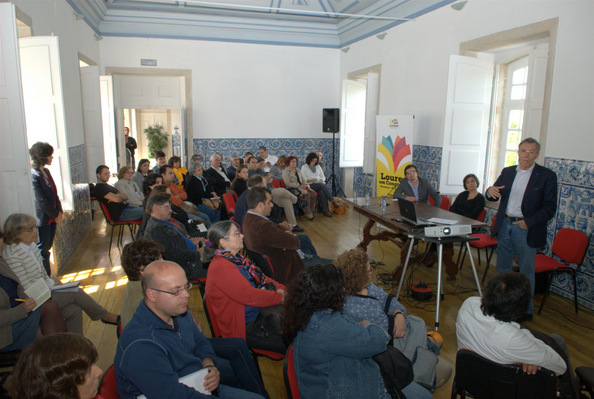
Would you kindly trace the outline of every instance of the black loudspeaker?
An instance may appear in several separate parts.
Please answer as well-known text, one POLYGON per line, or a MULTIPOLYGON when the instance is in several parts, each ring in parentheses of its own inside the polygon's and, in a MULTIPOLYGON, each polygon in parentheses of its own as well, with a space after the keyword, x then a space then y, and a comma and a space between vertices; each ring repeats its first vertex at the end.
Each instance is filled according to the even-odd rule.
POLYGON ((340 131, 339 114, 340 110, 337 108, 323 108, 323 132, 328 133, 336 133, 340 131))

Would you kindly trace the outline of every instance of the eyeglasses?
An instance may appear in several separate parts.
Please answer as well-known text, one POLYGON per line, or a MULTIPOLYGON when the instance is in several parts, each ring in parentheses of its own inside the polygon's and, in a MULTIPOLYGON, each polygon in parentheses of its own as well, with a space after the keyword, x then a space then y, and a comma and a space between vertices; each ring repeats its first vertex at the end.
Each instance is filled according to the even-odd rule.
POLYGON ((405 173, 408 175, 410 175, 416 173, 418 172, 415 170, 410 170, 405 173))
POLYGON ((531 150, 525 150, 523 149, 518 151, 523 154, 527 154, 526 153, 530 155, 537 154, 538 152, 539 151, 531 150))
POLYGON ((164 204, 160 204, 160 206, 164 206, 171 207, 171 204, 169 203, 162 203, 164 204))
POLYGON ((183 291, 185 291, 189 293, 193 285, 191 283, 187 283, 186 285, 180 288, 175 291, 168 291, 152 288, 148 288, 150 289, 157 292, 166 293, 174 296, 178 296, 182 294, 183 291))
POLYGON ((236 230, 236 231, 225 236, 223 237, 228 238, 231 236, 240 236, 242 233, 238 230, 236 230))

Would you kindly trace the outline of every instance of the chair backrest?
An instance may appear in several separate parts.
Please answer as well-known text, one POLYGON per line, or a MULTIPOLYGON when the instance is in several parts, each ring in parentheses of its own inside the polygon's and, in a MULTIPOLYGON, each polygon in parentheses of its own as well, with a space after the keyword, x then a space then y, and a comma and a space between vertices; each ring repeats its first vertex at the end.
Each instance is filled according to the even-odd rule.
POLYGON ((98 200, 97 200, 99 203, 103 213, 106 219, 107 223, 112 223, 114 222, 106 205, 102 202, 98 200))
POLYGON ((287 188, 286 184, 284 180, 281 180, 280 183, 282 188, 287 188))
POLYGON ((271 183, 274 188, 280 188, 281 186, 281 184, 279 180, 277 179, 273 179, 271 183))
POLYGON ((552 252, 561 259, 566 262, 575 264, 579 267, 582 262, 589 244, 589 239, 587 235, 580 231, 567 228, 562 228, 557 233, 554 240, 552 248, 552 252))
POLYGON ((232 193, 224 193, 223 196, 223 201, 227 210, 228 214, 233 215, 236 203, 232 193))
POLYGON ((246 254, 255 264, 257 266, 261 269, 264 274, 274 279, 274 270, 272 265, 269 259, 266 255, 263 255, 253 251, 246 248, 246 254))
POLYGON ((441 195, 442 201, 440 207, 440 208, 445 210, 449 210, 451 202, 450 198, 449 197, 445 195, 441 195))
POLYGON ((283 369, 283 373, 285 382, 285 386, 287 390, 287 393, 290 399, 300 399, 299 391, 297 383, 297 379, 294 365, 293 346, 291 343, 288 348, 286 353, 285 362, 283 369))
POLYGON ((211 329, 214 337, 221 337, 221 333, 218 325, 218 321, 217 321, 215 312, 213 310, 211 305, 208 300, 207 295, 204 295, 203 302, 204 309, 206 317, 210 324, 211 329))
POLYGON ((113 363, 107 370, 104 374, 99 385, 99 395, 104 399, 118 399, 120 398, 117 392, 117 385, 115 373, 113 363))
POLYGON ((484 207, 481 212, 477 217, 476 220, 480 222, 483 222, 485 218, 486 213, 486 209, 484 207))
POLYGON ((457 352, 456 363, 456 372, 452 390, 452 399, 457 394, 467 393, 477 398, 488 399, 497 399, 501 398, 514 399, 551 399, 556 398, 556 390, 557 384, 555 372, 542 368, 535 375, 529 375, 523 372, 521 365, 504 365, 490 361, 470 350, 462 349, 457 352))

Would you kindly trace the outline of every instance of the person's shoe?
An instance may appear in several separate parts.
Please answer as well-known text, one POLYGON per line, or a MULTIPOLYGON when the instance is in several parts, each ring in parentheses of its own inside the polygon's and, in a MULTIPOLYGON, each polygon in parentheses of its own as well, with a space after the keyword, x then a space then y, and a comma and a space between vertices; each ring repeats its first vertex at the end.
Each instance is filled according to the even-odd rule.
POLYGON ((307 216, 309 215, 306 215, 307 219, 311 221, 314 220, 315 217, 314 214, 310 214, 312 215, 307 216))
POLYGON ((324 214, 324 215, 328 217, 332 217, 332 214, 328 211, 326 211, 322 213, 324 214))
POLYGON ((308 201, 302 198, 299 198, 298 196, 297 204, 301 207, 306 207, 309 203, 308 201))
POLYGON ((121 321, 121 316, 119 315, 117 315, 116 320, 115 322, 109 321, 102 319, 100 320, 105 324, 112 325, 116 325, 116 326, 120 325, 121 321))
POLYGON ((518 323, 520 323, 533 320, 533 317, 532 313, 526 313, 522 315, 518 321, 518 323))
POLYGON ((294 232, 304 232, 304 229, 300 227, 297 225, 295 225, 292 230, 294 232))

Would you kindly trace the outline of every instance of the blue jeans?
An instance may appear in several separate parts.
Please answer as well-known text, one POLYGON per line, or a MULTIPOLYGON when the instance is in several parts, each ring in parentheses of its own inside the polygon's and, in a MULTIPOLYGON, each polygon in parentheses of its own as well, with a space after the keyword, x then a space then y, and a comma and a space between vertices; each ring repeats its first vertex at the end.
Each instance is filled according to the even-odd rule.
POLYGON ((334 201, 334 199, 327 185, 323 183, 311 183, 310 188, 319 194, 320 198, 319 197, 322 212, 326 212, 330 210, 329 209, 328 202, 334 201))
POLYGON ((142 219, 144 214, 144 209, 143 207, 131 206, 129 205, 125 208, 124 208, 119 217, 118 220, 120 222, 130 221, 142 219))
POLYGON ((188 213, 188 215, 189 219, 198 220, 200 220, 206 223, 207 228, 210 228, 211 224, 212 224, 210 218, 205 214, 201 212, 200 211, 200 215, 198 215, 198 216, 191 213, 188 213))
POLYGON ((434 398, 430 391, 413 381, 408 385, 401 390, 404 395, 405 395, 407 399, 429 399, 434 398))
POLYGON ((218 397, 222 399, 262 399, 264 398, 260 395, 246 391, 220 384, 219 383, 218 392, 219 393, 218 397))
POLYGON ((264 386, 259 374, 254 360, 250 353, 246 343, 242 338, 208 338, 218 358, 216 363, 221 375, 221 383, 243 389, 263 396, 269 399, 269 395, 264 386))
POLYGON ((206 214, 212 223, 215 223, 220 221, 220 211, 218 210, 214 210, 207 206, 203 204, 199 204, 201 205, 197 205, 198 208, 201 213, 206 214))
POLYGON ((306 257, 303 261, 306 267, 321 264, 328 264, 334 262, 330 259, 327 259, 319 257, 315 248, 312 243, 310 238, 304 234, 297 235, 300 242, 301 248, 300 248, 303 253, 307 255, 313 255, 310 257, 306 257))
POLYGON ((39 242, 37 246, 40 251, 43 262, 44 269, 46 270, 48 276, 52 275, 51 274, 50 265, 50 250, 51 250, 56 232, 57 223, 55 222, 45 226, 38 226, 39 242))
MULTIPOLYGON (((523 230, 505 217, 497 235, 497 271, 500 273, 511 272, 515 254, 517 256, 520 272, 528 277, 531 287, 531 295, 533 298, 535 286, 535 262, 536 248, 531 248, 527 243, 527 230, 523 230)), ((532 313, 534 306, 532 298, 525 313, 532 313)))

